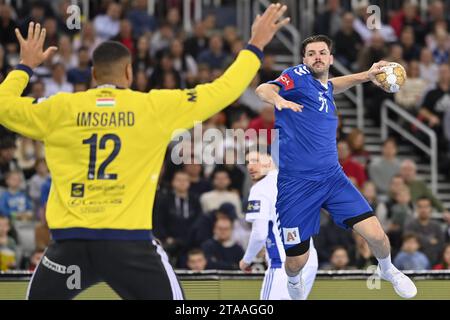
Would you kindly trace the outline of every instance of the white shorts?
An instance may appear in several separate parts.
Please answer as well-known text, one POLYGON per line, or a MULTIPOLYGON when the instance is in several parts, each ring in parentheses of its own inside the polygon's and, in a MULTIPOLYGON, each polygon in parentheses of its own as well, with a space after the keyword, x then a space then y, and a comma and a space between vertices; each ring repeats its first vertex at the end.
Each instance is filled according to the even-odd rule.
MULTIPOLYGON (((266 270, 260 295, 260 300, 291 300, 287 290, 287 276, 283 265, 281 268, 270 268, 266 270)), ((317 252, 313 245, 311 246, 309 252, 309 257, 305 266, 302 270, 302 278, 305 285, 305 298, 306 300, 312 288, 318 268, 318 261, 317 252)))

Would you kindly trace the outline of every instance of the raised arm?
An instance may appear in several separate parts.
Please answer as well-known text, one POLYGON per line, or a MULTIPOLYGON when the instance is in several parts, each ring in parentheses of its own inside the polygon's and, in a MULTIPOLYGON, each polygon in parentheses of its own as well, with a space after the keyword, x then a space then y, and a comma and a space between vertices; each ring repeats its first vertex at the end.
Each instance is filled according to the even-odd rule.
POLYGON ((7 77, 0 86, 0 124, 14 131, 26 136, 37 139, 42 139, 48 131, 50 119, 55 115, 50 112, 51 101, 47 101, 39 104, 34 104, 34 99, 21 96, 32 74, 32 69, 38 66, 44 61, 48 59, 56 51, 56 47, 51 47, 44 51, 43 46, 45 40, 46 30, 41 28, 39 24, 35 25, 32 21, 29 25, 28 38, 25 40, 16 28, 16 34, 20 44, 20 63, 15 70, 9 73, 7 77))
POLYGON ((379 85, 375 78, 376 75, 382 72, 381 68, 389 63, 385 61, 380 61, 373 64, 371 68, 367 71, 349 75, 337 77, 330 79, 333 85, 334 89, 333 93, 338 94, 343 92, 354 86, 370 81, 372 81, 375 85, 379 86, 379 85))
POLYGON ((236 59, 220 78, 211 83, 196 86, 195 88, 187 90, 153 90, 148 94, 156 114, 160 116, 164 129, 171 131, 175 129, 186 129, 192 127, 196 121, 204 121, 233 102, 243 93, 257 73, 260 67, 262 56, 262 51, 266 45, 270 42, 274 35, 278 30, 289 22, 289 18, 282 19, 282 16, 288 7, 278 4, 272 4, 266 10, 262 16, 258 15, 252 26, 252 36, 245 50, 242 50, 236 59))

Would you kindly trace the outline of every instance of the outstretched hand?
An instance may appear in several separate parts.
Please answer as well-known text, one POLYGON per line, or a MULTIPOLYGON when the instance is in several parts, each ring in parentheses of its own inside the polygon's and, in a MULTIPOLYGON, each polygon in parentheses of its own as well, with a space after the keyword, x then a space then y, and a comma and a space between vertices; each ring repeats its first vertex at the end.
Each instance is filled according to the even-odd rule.
POLYGON ((275 103, 275 107, 280 111, 283 109, 290 109, 295 112, 302 112, 302 109, 305 107, 302 105, 298 104, 291 101, 286 100, 280 96, 279 97, 275 103))
POLYGON ((43 48, 46 36, 46 29, 41 27, 39 23, 30 22, 28 30, 28 36, 25 40, 20 32, 16 27, 15 32, 17 37, 20 45, 20 63, 30 67, 31 68, 35 68, 51 57, 57 50, 57 47, 53 46, 44 51, 43 48))
POLYGON ((278 4, 271 4, 265 11, 262 15, 258 15, 255 20, 252 26, 251 33, 251 38, 249 43, 263 50, 266 45, 270 42, 277 31, 281 28, 289 23, 290 18, 285 18, 280 20, 283 15, 287 9, 287 6, 278 4))

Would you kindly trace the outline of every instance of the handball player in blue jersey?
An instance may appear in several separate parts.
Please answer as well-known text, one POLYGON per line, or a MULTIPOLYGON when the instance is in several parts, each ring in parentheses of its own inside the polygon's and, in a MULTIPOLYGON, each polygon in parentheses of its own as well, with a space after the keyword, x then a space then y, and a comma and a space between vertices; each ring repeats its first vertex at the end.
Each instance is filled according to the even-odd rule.
POLYGON ((378 220, 374 215, 370 206, 361 194, 345 175, 338 161, 336 141, 336 133, 338 122, 338 112, 334 103, 333 94, 340 93, 358 84, 371 81, 378 85, 374 77, 387 62, 383 61, 374 64, 368 71, 350 75, 329 79, 329 67, 333 64, 332 41, 327 36, 317 35, 305 39, 302 44, 303 64, 286 69, 276 80, 260 85, 256 91, 261 98, 275 106, 275 127, 278 131, 279 157, 278 193, 276 206, 279 222, 279 228, 286 255, 285 269, 288 276, 288 290, 292 299, 301 300, 304 293, 301 272, 308 259, 310 238, 319 232, 320 222, 320 208, 326 209, 336 224, 344 228, 351 228, 365 238, 378 261, 378 274, 384 279, 392 283, 397 294, 404 298, 412 298, 418 293, 414 283, 391 263, 390 243, 378 220))

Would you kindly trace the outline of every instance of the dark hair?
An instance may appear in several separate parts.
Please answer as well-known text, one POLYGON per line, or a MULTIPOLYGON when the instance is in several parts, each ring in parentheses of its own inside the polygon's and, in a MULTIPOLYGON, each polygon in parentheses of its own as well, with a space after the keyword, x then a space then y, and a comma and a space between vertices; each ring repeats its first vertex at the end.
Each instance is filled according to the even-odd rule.
POLYGON ((127 58, 131 58, 131 54, 128 48, 121 43, 116 41, 105 41, 96 48, 93 53, 93 62, 94 68, 100 68, 102 72, 110 72, 115 69, 114 66, 116 64, 121 60, 127 58))
POLYGON ((194 248, 192 249, 187 252, 187 256, 189 257, 189 256, 201 254, 201 255, 205 255, 202 249, 198 248, 194 248))
POLYGON ((172 181, 174 180, 176 176, 180 174, 187 175, 189 174, 185 171, 183 170, 178 170, 174 172, 172 177, 172 181))
POLYGON ((226 173, 229 178, 230 178, 231 180, 230 173, 225 167, 219 166, 215 168, 211 175, 211 180, 214 180, 217 174, 220 173, 226 173))
POLYGON ((418 236, 414 233, 410 232, 408 232, 404 234, 402 238, 403 242, 403 243, 409 240, 414 239, 420 244, 418 236))
POLYGON ((65 65, 61 62, 57 62, 53 64, 52 63, 51 69, 53 72, 56 68, 61 67, 65 70, 66 69, 65 65))
POLYGON ((245 156, 247 157, 250 153, 255 152, 259 154, 260 155, 266 155, 271 156, 272 154, 272 146, 270 145, 264 144, 260 144, 257 149, 252 148, 248 147, 245 150, 245 156))
POLYGON ((78 50, 77 52, 79 53, 85 51, 89 52, 89 48, 86 46, 81 46, 78 50))
POLYGON ((43 1, 33 1, 31 5, 31 9, 40 9, 45 10, 46 8, 45 2, 43 1))
POLYGON ((169 22, 165 21, 164 21, 160 23, 159 26, 160 30, 162 28, 171 28, 171 26, 169 22))
POLYGON ((213 227, 215 227, 219 220, 226 220, 230 222, 232 229, 233 227, 233 223, 234 221, 232 217, 231 217, 227 214, 221 211, 217 211, 215 217, 213 227))
POLYGON ((204 177, 204 169, 201 163, 199 163, 195 160, 199 159, 194 155, 192 155, 190 161, 190 163, 183 163, 182 171, 186 171, 186 166, 189 165, 193 164, 196 165, 200 165, 201 169, 200 177, 204 177))
POLYGON ((348 251, 344 246, 338 245, 336 246, 334 246, 331 251, 331 255, 333 255, 336 251, 340 250, 344 250, 347 254, 348 256, 348 251))
POLYGON ((85 88, 81 90, 85 90, 89 89, 90 85, 89 83, 85 82, 77 82, 73 83, 73 85, 75 90, 75 86, 79 86, 81 85, 85 88))
POLYGON ((38 158, 37 160, 36 158, 35 165, 34 167, 37 168, 37 166, 41 165, 39 164, 43 164, 47 165, 46 159, 44 158, 38 158))
POLYGON ((232 220, 235 221, 233 220, 237 219, 237 215, 235 206, 232 203, 226 202, 219 207, 218 212, 222 213, 226 215, 232 220))
POLYGON ((5 175, 5 178, 6 180, 10 178, 13 175, 20 175, 18 176, 22 177, 22 172, 18 170, 10 170, 12 171, 8 171, 5 175))
POLYGON ((330 38, 325 35, 317 35, 306 38, 302 43, 301 50, 302 57, 303 56, 304 58, 305 54, 305 51, 308 44, 318 42, 324 42, 326 43, 328 47, 330 52, 332 52, 333 48, 333 42, 330 38))
POLYGON ((418 201, 422 201, 424 200, 428 201, 431 206, 432 204, 432 202, 430 198, 426 196, 422 196, 418 198, 417 197, 416 203, 420 202, 418 201))
POLYGON ((16 148, 17 147, 16 144, 15 139, 11 137, 7 137, 0 140, 0 150, 8 149, 12 148, 16 148))
POLYGON ((389 143, 393 143, 395 146, 396 147, 397 147, 397 143, 395 138, 391 137, 387 138, 385 141, 384 139, 383 146, 384 146, 389 143))
POLYGON ((346 140, 350 148, 352 153, 362 151, 364 151, 364 142, 360 148, 356 148, 355 143, 356 138, 358 135, 362 135, 364 139, 364 133, 361 129, 357 128, 355 128, 351 130, 351 131, 348 135, 346 140))
POLYGON ((36 86, 37 85, 44 85, 44 82, 42 80, 38 79, 38 80, 32 83, 31 86, 32 87, 36 86))

